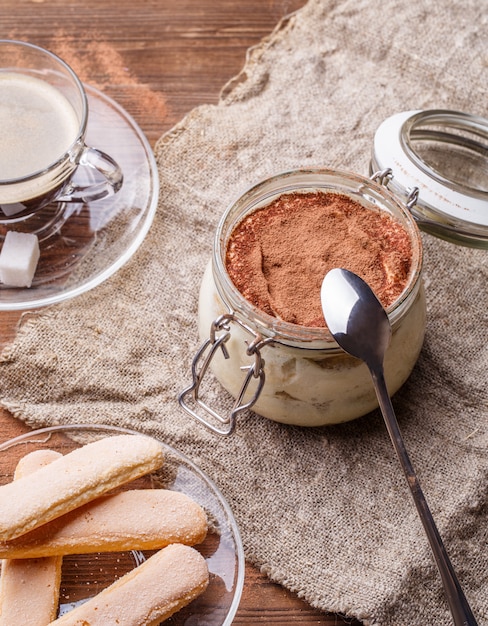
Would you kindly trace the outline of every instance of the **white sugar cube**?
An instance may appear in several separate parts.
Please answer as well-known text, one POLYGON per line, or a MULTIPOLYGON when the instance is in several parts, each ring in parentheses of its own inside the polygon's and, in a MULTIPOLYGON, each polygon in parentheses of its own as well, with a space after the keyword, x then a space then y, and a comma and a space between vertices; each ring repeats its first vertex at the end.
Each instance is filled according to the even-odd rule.
POLYGON ((0 254, 0 281, 8 286, 19 287, 30 287, 36 270, 40 254, 38 239, 36 235, 32 234, 13 231, 8 231, 5 237, 3 245, 0 254))

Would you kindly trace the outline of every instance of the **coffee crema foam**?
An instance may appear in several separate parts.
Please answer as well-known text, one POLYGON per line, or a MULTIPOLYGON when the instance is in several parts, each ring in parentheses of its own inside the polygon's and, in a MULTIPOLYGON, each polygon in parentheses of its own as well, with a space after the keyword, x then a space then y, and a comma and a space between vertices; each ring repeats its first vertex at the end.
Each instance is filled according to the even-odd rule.
POLYGON ((41 79, 15 72, 2 72, 0 76, 0 138, 0 181, 7 181, 33 175, 48 168, 64 155, 77 138, 80 122, 74 109, 64 95, 57 89, 41 79))

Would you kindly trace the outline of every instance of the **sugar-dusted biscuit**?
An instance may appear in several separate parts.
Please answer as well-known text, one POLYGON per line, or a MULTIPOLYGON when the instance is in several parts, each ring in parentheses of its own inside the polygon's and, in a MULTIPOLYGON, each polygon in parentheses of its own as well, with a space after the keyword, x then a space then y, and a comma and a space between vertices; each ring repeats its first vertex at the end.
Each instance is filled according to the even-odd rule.
POLYGON ((131 571, 94 597, 53 622, 50 626, 106 626, 110 624, 121 626, 156 626, 192 601, 208 587, 209 577, 208 568, 205 560, 198 551, 191 547, 178 544, 173 544, 157 552, 141 565, 131 571))
MULTIPOLYGON (((11 626, 15 625, 30 626, 44 626, 56 618, 58 609, 59 589, 61 577, 62 557, 47 557, 31 559, 4 559, 1 564, 0 587, 0 626, 11 626)), ((51 450, 38 450, 28 454, 20 460, 15 471, 14 480, 24 476, 54 461, 63 455, 51 450)))
POLYGON ((162 447, 154 439, 141 435, 124 434, 104 438, 76 449, 31 474, 0 487, 0 541, 4 541, 17 537, 90 501, 125 483, 159 468, 163 463, 162 447))
POLYGON ((193 545, 203 541, 207 532, 207 517, 205 511, 187 495, 174 491, 159 489, 139 489, 123 491, 113 495, 103 496, 41 526, 23 535, 6 542, 0 542, 0 558, 20 558, 127 550, 160 549, 171 543, 179 543, 193 545))

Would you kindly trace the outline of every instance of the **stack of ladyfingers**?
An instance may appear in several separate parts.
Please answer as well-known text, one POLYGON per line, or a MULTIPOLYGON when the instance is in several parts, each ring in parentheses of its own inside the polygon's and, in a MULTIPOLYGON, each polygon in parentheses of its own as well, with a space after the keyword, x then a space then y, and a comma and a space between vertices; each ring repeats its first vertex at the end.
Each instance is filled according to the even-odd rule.
POLYGON ((26 626, 106 626, 113 623, 122 626, 156 626, 201 594, 208 586, 209 574, 205 560, 193 546, 203 541, 207 533, 207 516, 198 504, 182 493, 161 489, 130 489, 113 493, 114 489, 160 468, 164 461, 161 446, 153 439, 140 435, 116 435, 85 445, 64 456, 51 450, 40 450, 27 455, 18 463, 13 482, 0 487, 0 556, 2 563, 0 582, 0 626, 19 624, 26 626), (72 554, 146 549, 158 551, 151 557, 90 600, 57 619, 62 556, 72 554))

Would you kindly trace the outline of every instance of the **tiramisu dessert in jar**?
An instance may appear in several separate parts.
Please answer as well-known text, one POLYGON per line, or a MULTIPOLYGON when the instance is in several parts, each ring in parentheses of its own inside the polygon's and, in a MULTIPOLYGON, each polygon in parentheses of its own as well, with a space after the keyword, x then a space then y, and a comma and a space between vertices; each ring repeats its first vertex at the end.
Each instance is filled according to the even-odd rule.
POLYGON ((423 344, 426 313, 422 276, 422 249, 419 231, 407 208, 378 181, 357 175, 329 170, 305 170, 290 172, 268 179, 252 188, 228 208, 217 229, 213 253, 202 280, 199 303, 199 331, 203 344, 194 361, 194 385, 185 392, 197 400, 198 411, 190 410, 214 430, 227 434, 232 431, 236 416, 244 407, 275 421, 303 426, 318 426, 343 422, 357 418, 377 408, 377 401, 368 369, 362 362, 344 353, 329 334, 322 312, 320 298, 321 283, 328 271, 336 267, 349 269, 367 281, 387 311, 392 327, 392 340, 385 359, 385 375, 390 394, 394 394, 410 375, 423 344), (230 416, 222 415, 199 398, 200 382, 209 367, 222 386, 237 400, 230 416), (202 410, 210 415, 210 419, 195 414, 202 410), (215 427, 215 419, 222 423, 215 427))

